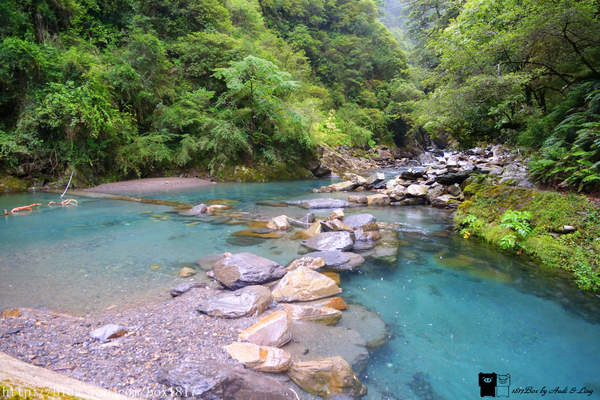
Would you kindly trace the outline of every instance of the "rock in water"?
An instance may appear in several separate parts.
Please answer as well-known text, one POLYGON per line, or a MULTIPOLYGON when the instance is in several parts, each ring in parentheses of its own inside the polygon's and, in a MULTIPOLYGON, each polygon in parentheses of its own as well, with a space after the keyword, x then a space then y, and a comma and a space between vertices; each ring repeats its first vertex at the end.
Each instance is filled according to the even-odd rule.
POLYGON ((292 337, 291 330, 291 316, 285 311, 277 311, 263 318, 253 325, 239 333, 239 339, 242 341, 246 341, 258 345, 281 347, 290 341, 292 337))
POLYGON ((344 218, 343 221, 346 225, 354 229, 356 229, 368 224, 375 223, 377 219, 373 215, 369 214, 352 214, 354 215, 349 215, 344 218))
POLYGON ((336 325, 342 317, 341 311, 330 307, 324 306, 303 305, 289 304, 284 304, 283 306, 285 311, 290 315, 293 320, 315 322, 327 325, 336 325))
POLYGON ((281 215, 271 219, 267 224, 266 227, 271 230, 281 231, 285 231, 291 228, 290 224, 289 219, 286 215, 281 215))
POLYGON ((325 397, 329 397, 336 394, 348 394, 352 396, 359 397, 366 394, 367 389, 356 376, 347 362, 342 357, 330 357, 311 361, 299 362, 294 362, 288 373, 290 378, 303 389, 310 393, 325 397))
POLYGON ((387 195, 383 194, 379 193, 381 194, 376 194, 368 196, 367 197, 367 204, 370 206, 382 206, 389 205, 391 200, 387 195))
POLYGON ((360 334, 362 338, 366 341, 366 345, 368 349, 372 350, 388 342, 390 338, 390 335, 387 327, 384 321, 376 314, 367 310, 364 306, 353 304, 348 307, 340 324, 343 327, 354 330, 360 334))
POLYGON ((250 315, 258 315, 264 311, 269 305, 271 301, 271 294, 268 288, 261 286, 248 286, 232 292, 225 291, 203 301, 198 308, 198 312, 216 317, 233 318, 237 318, 250 315))
POLYGON ((321 209, 340 208, 344 208, 352 206, 349 202, 342 200, 335 199, 329 198, 318 198, 320 199, 315 199, 295 201, 286 202, 291 205, 296 205, 303 208, 310 209, 321 209))
POLYGON ((297 398, 293 391, 274 379, 253 371, 232 367, 226 364, 213 361, 200 361, 186 360, 176 367, 161 371, 158 376, 158 382, 173 389, 176 398, 189 398, 205 400, 256 400, 260 399, 277 400, 296 400, 297 398))
POLYGON ((319 251, 345 251, 351 249, 354 243, 354 237, 353 233, 344 231, 338 231, 334 232, 322 232, 302 242, 303 245, 309 248, 319 251))
POLYGON ((303 255, 304 257, 321 258, 324 260, 326 267, 339 271, 353 270, 361 265, 365 262, 364 258, 360 255, 352 252, 332 251, 322 251, 320 252, 314 252, 303 255))
POLYGON ((214 278, 230 289, 237 289, 245 286, 266 283, 281 278, 286 272, 285 268, 275 262, 251 253, 239 253, 232 254, 222 258, 213 265, 214 278))
POLYGON ((366 185, 370 186, 375 185, 385 180, 385 174, 383 173, 377 172, 379 173, 374 173, 368 177, 366 181, 366 185))
POLYGON ((307 301, 320 299, 320 298, 332 296, 343 291, 336 285, 335 281, 322 274, 305 267, 300 267, 295 270, 288 272, 277 284, 273 289, 272 295, 275 300, 282 302, 307 301))
POLYGON ((92 338, 103 342, 107 342, 108 340, 120 337, 127 333, 126 329, 118 325, 112 324, 107 324, 91 332, 90 335, 92 338))
POLYGON ((292 361, 291 356, 287 351, 275 347, 267 346, 261 346, 251 343, 235 342, 225 347, 226 352, 234 359, 240 362, 246 367, 262 372, 266 372, 277 373, 287 371, 291 365, 292 361))
POLYGON ((293 321, 292 326, 292 341, 283 348, 290 353, 294 361, 308 361, 318 358, 340 356, 346 360, 357 373, 362 374, 367 366, 369 355, 365 340, 359 333, 340 324, 333 326, 312 322, 293 321))

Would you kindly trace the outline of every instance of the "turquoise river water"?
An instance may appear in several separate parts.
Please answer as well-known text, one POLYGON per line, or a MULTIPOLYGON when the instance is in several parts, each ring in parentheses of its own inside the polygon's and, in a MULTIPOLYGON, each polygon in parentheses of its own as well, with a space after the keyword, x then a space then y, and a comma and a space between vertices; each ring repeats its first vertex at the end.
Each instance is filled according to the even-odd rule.
MULTIPOLYGON (((389 327, 391 341, 373 353, 363 380, 369 387, 368 399, 460 400, 480 398, 478 372, 510 374, 510 386, 499 387, 498 393, 521 399, 600 399, 600 298, 579 292, 563 275, 543 270, 449 232, 450 217, 447 212, 424 207, 351 209, 346 212, 371 212, 381 221, 401 223, 398 262, 393 264, 369 260, 356 272, 342 275, 343 294, 347 301, 362 304, 382 317, 389 327)), ((297 242, 285 238, 268 240, 231 236, 245 227, 227 224, 223 218, 196 219, 175 214, 171 207, 101 199, 79 198, 79 208, 41 208, 28 215, 0 217, 0 308, 19 306, 46 308, 79 314, 97 313, 111 307, 134 304, 153 298, 167 297, 167 290, 181 281, 177 276, 179 269, 207 253, 250 251, 286 264, 302 250, 297 242)), ((261 184, 218 184, 190 191, 156 194, 152 197, 196 204, 214 199, 236 200, 235 209, 262 217, 284 214, 300 218, 306 211, 295 207, 270 207, 256 204, 262 201, 277 201, 315 197, 309 190, 324 184, 324 180, 261 184)), ((58 196, 43 194, 0 195, 0 210, 34 202, 46 203, 58 196)))

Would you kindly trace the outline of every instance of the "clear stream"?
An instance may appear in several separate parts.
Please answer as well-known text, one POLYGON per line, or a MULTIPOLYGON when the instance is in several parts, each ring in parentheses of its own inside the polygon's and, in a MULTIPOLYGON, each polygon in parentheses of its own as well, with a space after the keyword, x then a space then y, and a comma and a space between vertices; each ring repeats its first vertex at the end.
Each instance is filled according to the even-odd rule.
MULTIPOLYGON (((388 325, 392 340, 373 353, 363 380, 369 387, 368 399, 387 399, 450 400, 479 398, 478 372, 492 372, 511 375, 509 398, 534 399, 600 399, 600 297, 580 293, 560 274, 540 269, 471 241, 462 239, 448 230, 450 220, 447 212, 424 207, 398 207, 350 210, 346 212, 371 212, 381 221, 402 223, 398 262, 394 265, 369 260, 356 272, 341 275, 345 299, 364 305, 381 316, 388 325), (557 387, 571 391, 574 386, 577 393, 551 393, 557 387), (517 393, 519 387, 527 392, 527 387, 539 393, 517 393)), ((231 236, 233 232, 246 229, 243 225, 231 225, 223 218, 197 219, 178 215, 169 207, 120 201, 80 198, 80 206, 73 208, 39 209, 28 215, 0 217, 0 308, 18 306, 45 308, 80 314, 98 313, 110 307, 134 304, 153 298, 167 297, 168 289, 181 281, 177 275, 179 269, 204 255, 230 251, 250 251, 286 264, 302 251, 297 241, 286 239, 260 239, 231 236)), ((258 184, 218 184, 191 191, 156 194, 150 197, 188 202, 194 204, 215 199, 237 200, 235 209, 264 217, 284 214, 301 217, 306 211, 293 207, 280 208, 256 205, 261 201, 278 201, 314 197, 309 189, 323 185, 324 181, 295 182, 258 184)), ((58 197, 50 194, 0 195, 0 210, 34 202, 46 203, 58 197)))

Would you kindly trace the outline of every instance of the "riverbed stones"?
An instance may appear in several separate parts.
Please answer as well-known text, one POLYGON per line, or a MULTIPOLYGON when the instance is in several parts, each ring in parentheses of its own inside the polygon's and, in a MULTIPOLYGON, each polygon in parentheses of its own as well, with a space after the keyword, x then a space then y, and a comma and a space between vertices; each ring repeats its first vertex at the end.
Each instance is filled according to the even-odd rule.
POLYGON ((365 259, 360 255, 352 252, 332 251, 322 251, 320 252, 314 252, 306 254, 305 257, 315 257, 323 259, 326 267, 338 271, 344 271, 353 270, 365 263, 365 259))
POLYGON ((455 197, 449 194, 444 194, 446 195, 439 196, 431 200, 431 205, 436 208, 457 208, 460 203, 460 201, 455 197))
POLYGON ((176 398, 189 398, 207 400, 218 400, 222 399, 235 400, 267 399, 272 400, 296 400, 297 397, 294 392, 275 379, 250 370, 234 367, 224 363, 211 360, 200 361, 190 360, 185 360, 178 365, 161 371, 158 375, 158 382, 173 389, 176 398))
POLYGON ((274 261, 246 252, 242 253, 231 254, 224 257, 213 265, 214 278, 230 289, 237 289, 245 286, 265 283, 273 281, 282 277, 286 272, 285 268, 274 261))
POLYGON ((89 335, 94 339, 102 342, 106 342, 112 339, 120 337, 126 334, 127 330, 119 325, 113 324, 108 324, 94 330, 89 335))
POLYGON ((257 322, 245 330, 240 331, 239 338, 242 341, 246 341, 258 345, 280 347, 284 345, 290 341, 292 337, 291 328, 291 316, 285 311, 277 311, 267 316, 262 318, 257 322))
POLYGON ((384 206, 389 205, 391 200, 390 200, 389 196, 385 195, 386 194, 378 193, 380 194, 376 194, 368 196, 367 197, 367 205, 372 206, 384 206))
POLYGON ((358 186, 358 184, 350 180, 346 181, 344 181, 327 186, 324 190, 325 191, 334 191, 332 192, 341 191, 351 191, 358 186))
POLYGON ((269 220, 266 226, 268 229, 278 231, 286 231, 291 228, 290 224, 289 219, 286 215, 280 215, 269 220))
POLYGON ((368 186, 372 186, 377 184, 385 180, 385 174, 380 172, 378 172, 371 174, 366 180, 366 185, 368 186))
POLYGON ((315 270, 325 266, 325 260, 320 257, 315 257, 305 256, 294 260, 285 268, 288 270, 294 270, 300 267, 306 267, 315 270))
POLYGON ((426 185, 418 184, 412 184, 406 189, 406 193, 411 196, 414 197, 418 197, 425 198, 428 192, 428 188, 426 185))
POLYGON ((307 392, 324 397, 329 397, 336 394, 348 394, 355 397, 366 395, 367 389, 355 375, 350 365, 340 356, 301 362, 294 362, 289 370, 288 375, 295 383, 307 392))
POLYGON ((316 199, 303 200, 295 201, 288 201, 287 204, 294 205, 307 209, 327 209, 344 208, 352 206, 350 203, 344 200, 335 199, 329 198, 318 198, 316 199))
POLYGON ((342 317, 342 312, 337 309, 325 306, 304 305, 290 304, 284 304, 283 306, 285 311, 290 315, 293 320, 298 321, 304 321, 315 322, 327 325, 334 325, 338 323, 342 317))
POLYGON ((198 312, 212 316, 226 318, 237 318, 245 316, 261 314, 269 305, 271 301, 271 294, 269 289, 263 286, 254 285, 242 288, 235 291, 224 291, 206 299, 198 306, 198 312))
POLYGON ((346 216, 343 221, 346 225, 354 229, 356 229, 368 224, 376 222, 376 218, 370 214, 362 213, 364 214, 354 214, 346 216))
POLYGON ((241 363, 247 368, 262 372, 277 373, 287 371, 292 363, 291 355, 287 351, 271 346, 261 346, 251 343, 235 342, 224 347, 229 356, 241 363))
POLYGON ((185 293, 194 288, 202 288, 206 286, 206 284, 198 282, 186 282, 180 284, 174 288, 170 291, 170 295, 173 297, 177 297, 185 293))
POLYGON ((335 281, 320 273, 305 267, 300 267, 287 273, 274 287, 272 293, 273 298, 277 301, 282 302, 309 301, 331 296, 339 293, 343 290, 338 287, 335 281))
POLYGON ((328 231, 340 231, 353 232, 353 229, 344 224, 340 219, 334 219, 327 221, 323 222, 323 230, 328 231))
POLYGON ((304 246, 317 251, 345 251, 351 249, 354 243, 354 237, 353 233, 344 231, 338 231, 336 232, 323 232, 301 242, 304 246))
POLYGON ((184 212, 185 215, 195 216, 207 213, 208 207, 204 204, 200 204, 196 205, 190 209, 185 211, 184 212))
POLYGON ((335 209, 333 210, 332 210, 329 217, 331 220, 338 219, 343 219, 344 217, 344 210, 342 209, 335 209))
POLYGON ((351 195, 348 197, 348 201, 352 203, 361 204, 367 204, 368 200, 366 195, 351 195))

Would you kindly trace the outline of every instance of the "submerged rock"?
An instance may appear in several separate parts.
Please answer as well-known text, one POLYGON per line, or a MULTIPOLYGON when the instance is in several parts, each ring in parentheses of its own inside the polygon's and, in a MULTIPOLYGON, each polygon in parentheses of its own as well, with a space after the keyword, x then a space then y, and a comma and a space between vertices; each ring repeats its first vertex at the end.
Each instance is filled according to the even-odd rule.
POLYGON ((127 333, 126 329, 118 325, 114 324, 107 324, 91 332, 90 335, 93 339, 105 342, 111 339, 117 338, 122 336, 127 333))
POLYGON ((285 311, 277 311, 261 319, 256 323, 244 330, 240 331, 239 338, 240 340, 249 342, 258 345, 281 347, 291 340, 291 316, 285 311))
POLYGON ((352 270, 358 267, 364 263, 364 258, 356 253, 337 251, 322 251, 320 252, 314 252, 306 254, 305 257, 315 257, 323 259, 326 267, 339 271, 343 271, 352 270))
POLYGON ((231 318, 237 318, 250 315, 259 315, 268 307, 271 301, 271 294, 269 289, 263 286, 248 286, 232 292, 228 291, 221 292, 210 298, 203 301, 198 308, 198 312, 216 317, 231 318))
POLYGON ((225 347, 226 352, 234 359, 241 363, 246 367, 262 372, 278 373, 287 371, 292 363, 291 355, 287 351, 271 346, 261 346, 251 343, 235 342, 225 347))
POLYGON ((292 324, 292 340, 283 348, 290 353, 295 361, 308 361, 316 358, 327 357, 340 356, 346 360, 357 373, 361 374, 366 369, 369 353, 366 346, 366 342, 360 334, 354 330, 339 325, 335 326, 331 326, 312 322, 306 322, 294 321, 292 324))
POLYGON ((309 248, 320 251, 335 251, 333 250, 343 251, 351 249, 354 243, 353 233, 344 231, 339 231, 335 232, 326 232, 320 233, 302 242, 303 245, 309 248))
POLYGON ((277 380, 256 372, 234 367, 223 363, 212 361, 201 361, 185 360, 176 367, 160 371, 158 375, 158 382, 173 389, 177 398, 189 398, 205 400, 220 400, 224 399, 233 400, 268 399, 273 400, 296 400, 297 396, 292 391, 277 380))
POLYGON ((194 269, 189 267, 183 267, 179 272, 179 276, 182 278, 186 278, 194 275, 198 272, 194 269))
POLYGON ((338 356, 302 362, 294 362, 287 375, 300 387, 310 393, 325 397, 329 397, 336 394, 348 394, 355 397, 366 395, 367 389, 356 376, 348 363, 341 357, 338 356))
POLYGON ((369 349, 373 349, 382 345, 388 342, 390 338, 390 335, 386 324, 380 316, 368 310, 364 307, 356 304, 351 304, 344 313, 344 317, 341 322, 340 326, 341 326, 354 330, 360 334, 362 338, 366 341, 366 345, 369 349))
POLYGON ((288 272, 276 285, 273 289, 272 294, 273 298, 278 301, 283 302, 306 301, 315 300, 320 298, 332 296, 342 291, 333 280, 324 275, 305 267, 300 267, 295 270, 288 272))
POLYGON ((284 267, 277 263, 268 259, 249 253, 239 253, 227 255, 213 265, 214 278, 230 289, 237 289, 245 286, 270 282, 280 278, 285 275, 286 271, 284 267))

